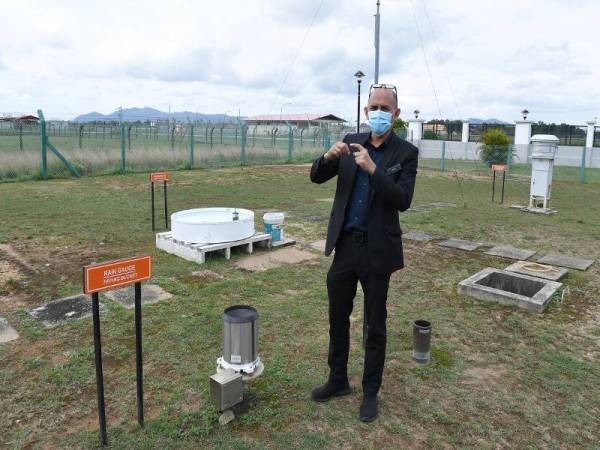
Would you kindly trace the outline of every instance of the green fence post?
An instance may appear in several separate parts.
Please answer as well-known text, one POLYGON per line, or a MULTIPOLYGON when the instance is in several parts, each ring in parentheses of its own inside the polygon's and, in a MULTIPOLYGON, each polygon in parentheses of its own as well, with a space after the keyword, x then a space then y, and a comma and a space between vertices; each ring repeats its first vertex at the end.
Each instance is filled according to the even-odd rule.
POLYGON ((580 181, 581 183, 585 183, 585 171, 586 151, 586 147, 584 146, 582 150, 582 155, 580 167, 580 181))
POLYGON ((441 172, 444 172, 445 170, 445 141, 442 141, 442 151, 440 164, 440 168, 441 172))
POLYGON ((513 153, 513 145, 509 143, 507 155, 507 160, 506 164, 507 166, 507 170, 506 175, 510 175, 512 165, 513 153))
POLYGON ((38 110, 40 136, 40 140, 41 162, 41 167, 42 177, 46 180, 48 179, 47 158, 47 146, 46 125, 44 116, 42 110, 38 110))
POLYGON ((125 136, 125 127, 124 123, 121 122, 120 127, 120 138, 121 160, 121 174, 125 174, 126 166, 126 157, 125 136))
POLYGON ((190 150, 189 163, 189 167, 191 170, 194 166, 194 127, 193 123, 190 123, 190 150))
POLYGON ((288 158, 287 162, 290 163, 292 162, 293 148, 293 133, 291 125, 288 122, 288 158))
POLYGON ((240 158, 240 162, 241 166, 245 166, 246 164, 246 151, 247 129, 247 125, 244 123, 239 119, 239 124, 241 136, 240 158))

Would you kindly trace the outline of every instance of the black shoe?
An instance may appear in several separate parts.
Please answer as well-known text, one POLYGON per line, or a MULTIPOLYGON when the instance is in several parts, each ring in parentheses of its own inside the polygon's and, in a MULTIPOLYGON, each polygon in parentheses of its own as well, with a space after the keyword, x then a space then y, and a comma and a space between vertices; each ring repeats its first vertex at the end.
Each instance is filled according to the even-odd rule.
POLYGON ((312 392, 312 400, 319 402, 324 402, 334 397, 337 397, 347 395, 351 393, 351 389, 347 381, 345 384, 339 385, 334 384, 328 381, 328 382, 321 386, 314 388, 312 392))
POLYGON ((359 419, 364 422, 371 422, 375 420, 378 414, 378 407, 377 396, 372 396, 364 395, 362 403, 360 407, 359 414, 359 419))

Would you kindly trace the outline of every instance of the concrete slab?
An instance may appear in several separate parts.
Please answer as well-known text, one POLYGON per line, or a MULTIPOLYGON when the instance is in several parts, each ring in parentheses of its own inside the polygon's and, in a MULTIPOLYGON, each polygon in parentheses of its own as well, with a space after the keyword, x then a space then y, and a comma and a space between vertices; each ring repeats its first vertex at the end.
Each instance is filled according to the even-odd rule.
POLYGON ((252 272, 258 272, 263 271, 280 266, 284 264, 295 264, 311 262, 317 258, 316 253, 301 250, 291 247, 275 250, 264 254, 250 256, 237 261, 235 265, 239 268, 245 270, 252 272))
POLYGON ((537 252, 530 250, 516 248, 512 246, 508 245, 498 245, 485 252, 486 254, 494 256, 498 256, 511 259, 520 260, 527 260, 537 252))
POLYGON ((0 344, 9 342, 15 340, 19 338, 19 336, 15 329, 11 327, 7 320, 1 317, 0 318, 0 344))
POLYGON ((540 278, 547 279, 553 281, 559 281, 568 273, 568 269, 541 264, 534 262, 522 261, 518 261, 505 268, 506 271, 519 273, 540 278))
POLYGON ((543 312, 547 306, 553 294, 561 287, 562 283, 551 281, 516 273, 493 268, 487 268, 460 282, 458 288, 458 293, 474 297, 481 300, 519 307, 534 312, 543 312))
POLYGON ((477 242, 452 238, 441 242, 440 241, 439 245, 444 247, 455 248, 467 251, 473 251, 480 247, 482 244, 478 242, 477 242))
POLYGON ((434 237, 424 232, 416 230, 409 230, 405 232, 404 232, 402 236, 403 240, 404 239, 421 242, 429 242, 435 239, 434 237))
POLYGON ((318 251, 323 252, 325 251, 326 241, 327 240, 317 240, 319 241, 310 242, 308 245, 310 248, 318 251))
MULTIPOLYGON (((45 326, 50 327, 81 319, 92 315, 92 306, 91 297, 84 294, 59 299, 33 309, 28 312, 33 318, 41 321, 45 326)), ((100 303, 100 310, 103 311, 103 305, 100 303)))
POLYGON ((585 259, 570 257, 564 255, 556 254, 549 254, 537 260, 540 263, 575 269, 585 271, 594 263, 594 259, 585 259))
MULTIPOLYGON (((163 300, 169 299, 173 297, 170 293, 164 290, 160 286, 153 284, 146 284, 142 284, 141 299, 142 305, 149 304, 153 304, 163 300)), ((108 291, 104 294, 106 297, 119 303, 127 309, 131 309, 135 307, 134 286, 129 286, 124 288, 108 291)))

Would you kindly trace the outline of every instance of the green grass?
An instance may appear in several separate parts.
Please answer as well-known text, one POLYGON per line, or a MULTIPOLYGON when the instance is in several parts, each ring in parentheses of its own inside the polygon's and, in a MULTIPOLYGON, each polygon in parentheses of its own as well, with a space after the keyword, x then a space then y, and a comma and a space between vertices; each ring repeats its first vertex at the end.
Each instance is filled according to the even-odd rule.
MULTIPOLYGON (((600 275, 597 263, 587 272, 572 271, 564 281, 571 291, 561 303, 557 298, 543 315, 458 296, 456 283, 486 266, 504 268, 508 261, 484 255, 441 250, 436 244, 405 243, 407 267, 392 277, 388 305, 388 352, 381 399, 381 418, 367 426, 356 419, 360 398, 362 301, 357 301, 352 323, 352 347, 348 371, 356 394, 322 405, 309 401, 309 391, 327 377, 327 298, 324 279, 331 260, 320 255, 317 265, 284 266, 259 273, 242 272, 232 264, 246 255, 234 251, 232 261, 210 256, 205 267, 225 276, 213 282, 195 280, 190 274, 199 266, 156 250, 150 226, 147 173, 74 179, 0 184, 2 219, 0 243, 10 243, 38 272, 29 272, 1 287, 12 302, 0 301, 0 316, 7 318, 22 336, 18 341, 0 345, 0 448, 94 448, 98 446, 93 344, 90 319, 47 329, 28 317, 26 310, 58 297, 81 292, 81 267, 90 262, 147 253, 154 255, 154 281, 175 296, 170 300, 144 307, 144 343, 146 427, 140 431, 135 420, 135 357, 133 312, 102 298, 107 308, 101 319, 110 444, 112 448, 410 448, 593 448, 599 441, 600 398, 597 387, 600 380, 600 275), (208 379, 220 354, 222 309, 238 302, 255 306, 260 314, 259 348, 266 372, 250 384, 251 409, 225 428, 218 425, 218 415, 210 402, 208 379), (411 321, 423 317, 433 322, 433 363, 424 367, 411 362, 411 321)), ((507 206, 527 202, 528 180, 510 179, 504 205, 490 203, 491 185, 488 177, 465 178, 423 170, 418 178, 413 206, 444 202, 456 206, 401 214, 402 226, 444 236, 503 243, 544 252, 559 251, 576 256, 598 258, 600 237, 600 183, 554 182, 552 206, 560 212, 553 216, 527 215, 507 206)), ((287 166, 185 171, 175 172, 168 192, 171 211, 195 207, 235 205, 255 210, 257 228, 264 210, 287 211, 286 232, 306 241, 324 238, 335 184, 311 185, 307 167, 287 166)))

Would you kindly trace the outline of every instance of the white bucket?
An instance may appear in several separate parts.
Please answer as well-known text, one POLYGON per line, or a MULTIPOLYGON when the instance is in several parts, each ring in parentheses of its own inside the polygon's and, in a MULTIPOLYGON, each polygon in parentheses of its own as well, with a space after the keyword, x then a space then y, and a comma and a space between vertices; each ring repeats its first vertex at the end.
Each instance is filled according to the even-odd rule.
POLYGON ((275 212, 271 213, 265 213, 263 217, 265 233, 271 234, 272 243, 276 243, 284 239, 284 234, 283 225, 285 214, 280 212, 275 212))

